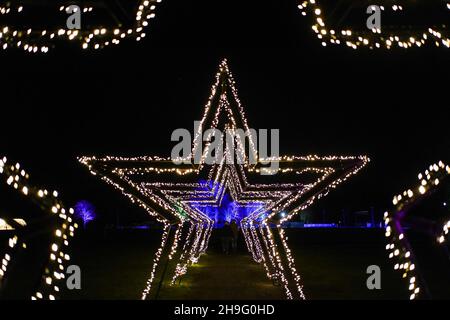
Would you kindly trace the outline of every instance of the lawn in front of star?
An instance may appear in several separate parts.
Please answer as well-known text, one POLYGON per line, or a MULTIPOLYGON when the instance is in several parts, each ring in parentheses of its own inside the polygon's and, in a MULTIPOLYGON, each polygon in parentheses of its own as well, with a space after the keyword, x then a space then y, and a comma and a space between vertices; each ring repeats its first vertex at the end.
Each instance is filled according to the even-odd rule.
POLYGON ((370 299, 408 299, 409 295, 407 288, 399 273, 394 271, 392 262, 388 258, 385 248, 384 229, 370 229, 344 228, 342 229, 287 229, 286 231, 296 264, 297 269, 301 276, 307 299, 337 299, 341 300, 370 299), (367 266, 378 265, 381 271, 381 290, 368 290, 366 282, 370 274, 367 274, 367 266))
MULTIPOLYGON (((307 299, 408 299, 407 290, 398 273, 394 272, 384 250, 384 235, 381 229, 286 229, 296 262, 297 268, 302 278, 307 299), (381 282, 382 290, 368 290, 366 286, 367 275, 366 270, 368 266, 374 264, 380 266, 382 274, 381 282)), ((65 292, 62 298, 73 299, 140 299, 143 290, 151 269, 154 253, 159 244, 159 233, 155 230, 133 230, 90 241, 77 242, 74 248, 72 263, 80 265, 82 272, 82 290, 78 291, 65 292)), ((192 266, 181 280, 173 286, 169 285, 172 275, 166 274, 157 299, 179 300, 186 299, 198 300, 203 299, 284 299, 283 289, 266 278, 264 268, 254 262, 246 253, 242 238, 238 254, 224 255, 220 252, 220 240, 213 234, 207 255, 202 256, 198 264, 192 266)), ((160 282, 160 276, 154 282, 152 299, 154 298, 160 282)))

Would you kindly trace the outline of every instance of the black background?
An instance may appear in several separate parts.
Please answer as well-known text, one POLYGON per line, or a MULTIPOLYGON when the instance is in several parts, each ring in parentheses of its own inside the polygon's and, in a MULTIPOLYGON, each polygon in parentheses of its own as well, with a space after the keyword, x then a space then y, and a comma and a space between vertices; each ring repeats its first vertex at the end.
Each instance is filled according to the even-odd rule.
POLYGON ((31 55, 12 50, 1 52, 0 87, 0 151, 13 160, 20 161, 39 183, 55 187, 70 204, 80 199, 90 200, 107 217, 112 211, 143 218, 145 213, 131 207, 121 195, 90 174, 75 159, 82 155, 170 155, 171 148, 170 135, 175 128, 192 128, 194 120, 200 119, 219 63, 224 58, 228 58, 251 128, 279 128, 281 132, 281 151, 285 154, 353 155, 366 154, 373 159, 369 166, 318 204, 315 208, 364 210, 370 207, 384 208, 392 197, 416 180, 416 174, 433 162, 449 160, 450 150, 447 109, 448 105, 449 51, 441 48, 378 50, 353 50, 345 47, 323 48, 312 33, 310 19, 301 17, 295 0, 274 1, 238 0, 198 0, 166 1, 158 6, 156 19, 151 21, 147 37, 141 43, 129 42, 101 51, 83 51, 72 45, 60 46, 45 55, 31 55))

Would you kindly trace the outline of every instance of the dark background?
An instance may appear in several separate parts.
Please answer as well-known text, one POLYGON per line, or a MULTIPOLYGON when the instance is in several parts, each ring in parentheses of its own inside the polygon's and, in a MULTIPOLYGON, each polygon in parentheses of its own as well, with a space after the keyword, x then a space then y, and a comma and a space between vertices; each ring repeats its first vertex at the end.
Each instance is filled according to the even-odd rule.
POLYGON ((72 45, 62 45, 44 55, 31 55, 12 50, 1 52, 0 87, 0 151, 11 159, 21 162, 37 183, 56 188, 71 206, 80 198, 91 201, 104 217, 131 217, 138 220, 146 217, 144 212, 133 207, 116 191, 88 173, 75 159, 82 155, 170 155, 171 148, 170 135, 175 128, 192 128, 194 120, 200 119, 219 63, 224 57, 228 58, 251 128, 279 128, 281 132, 281 150, 283 154, 353 155, 366 154, 373 159, 369 166, 329 195, 325 200, 315 205, 314 210, 366 210, 370 207, 385 208, 395 194, 410 186, 416 179, 416 174, 438 160, 449 161, 448 103, 449 51, 440 48, 379 50, 353 50, 345 47, 323 48, 312 33, 310 19, 301 16, 296 1, 216 0, 168 0, 160 4, 144 41, 137 43, 132 41, 100 51, 83 51, 72 45))

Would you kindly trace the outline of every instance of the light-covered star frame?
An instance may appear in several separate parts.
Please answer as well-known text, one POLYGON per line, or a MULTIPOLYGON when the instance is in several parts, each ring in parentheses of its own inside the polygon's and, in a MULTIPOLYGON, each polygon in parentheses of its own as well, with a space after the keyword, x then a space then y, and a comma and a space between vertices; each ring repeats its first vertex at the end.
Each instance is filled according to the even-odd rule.
MULTIPOLYGON (((414 204, 426 197, 439 187, 443 180, 447 178, 450 174, 450 166, 446 165, 441 161, 437 163, 433 164, 423 173, 418 173, 418 178, 419 182, 417 186, 406 190, 402 193, 394 196, 392 202, 395 209, 384 212, 385 231, 385 235, 388 242, 386 248, 389 258, 394 261, 394 269, 399 271, 406 282, 410 293, 410 300, 418 299, 422 295, 421 288, 423 285, 420 280, 420 276, 417 272, 417 260, 408 238, 405 234, 406 230, 402 223, 402 221, 414 204)), ((450 227, 450 221, 443 221, 442 231, 436 238, 437 244, 443 244, 448 236, 448 231, 450 227)))
POLYGON ((95 50, 120 44, 122 40, 131 39, 137 41, 141 41, 146 35, 146 31, 150 22, 156 15, 156 7, 163 0, 138 0, 136 3, 136 9, 132 14, 134 22, 128 27, 124 27, 122 23, 114 16, 116 23, 115 27, 103 25, 84 27, 85 23, 91 17, 97 14, 97 4, 99 9, 105 9, 104 4, 99 1, 84 6, 80 3, 67 1, 63 1, 57 4, 47 4, 54 12, 55 16, 62 14, 66 19, 70 16, 66 12, 66 8, 71 5, 79 5, 81 12, 81 29, 68 29, 64 22, 58 28, 53 27, 51 28, 25 27, 11 23, 1 23, 2 19, 19 17, 26 14, 30 7, 29 1, 17 1, 0 4, 0 49, 4 50, 14 48, 23 50, 28 53, 46 53, 59 42, 64 40, 79 44, 82 49, 90 49, 95 50))
MULTIPOLYGON (((0 158, 0 178, 9 186, 19 193, 29 201, 37 205, 43 213, 41 218, 49 222, 56 220, 51 225, 57 227, 52 232, 48 256, 43 273, 35 292, 31 298, 33 300, 53 300, 57 299, 60 293, 62 286, 65 286, 65 271, 70 259, 68 252, 69 246, 69 240, 74 237, 75 232, 78 226, 73 217, 74 211, 72 208, 66 209, 60 199, 57 191, 48 191, 47 189, 36 187, 29 182, 29 174, 23 169, 19 163, 13 164, 9 164, 6 157, 0 158)), ((22 219, 13 219, 9 221, 2 219, 7 225, 15 225, 14 230, 14 235, 8 239, 7 249, 2 258, 2 265, 0 271, 0 291, 2 288, 2 284, 8 277, 9 266, 13 263, 14 258, 20 250, 27 250, 27 244, 26 231, 21 230, 27 228, 27 223, 22 219)))
MULTIPOLYGON (((268 158, 260 158, 250 135, 248 135, 248 152, 243 141, 236 141, 235 150, 226 149, 222 160, 215 164, 206 164, 205 158, 211 144, 211 139, 204 141, 195 138, 189 158, 193 160, 200 147, 204 151, 198 164, 174 164, 173 159, 153 156, 133 157, 82 157, 78 160, 88 167, 91 172, 119 190, 134 203, 140 206, 164 226, 160 246, 155 255, 149 278, 142 294, 143 299, 151 298, 151 290, 160 268, 161 259, 173 260, 171 274, 172 285, 187 272, 190 265, 195 264, 206 251, 215 222, 201 209, 206 206, 220 207, 226 191, 238 206, 248 206, 250 213, 239 222, 248 250, 255 261, 263 265, 269 278, 283 286, 287 299, 305 299, 298 271, 295 266, 282 225, 293 218, 365 166, 370 160, 365 156, 284 156, 268 158), (279 171, 273 175, 261 175, 261 170, 266 170, 267 161, 279 162, 279 171), (237 149, 246 153, 244 163, 226 161, 237 149), (256 155, 257 163, 249 163, 249 152, 256 155)), ((225 59, 219 67, 196 137, 209 129, 243 129, 247 134, 250 130, 235 86, 235 82, 225 59)))
POLYGON ((385 0, 377 2, 345 1, 338 2, 321 0, 300 0, 298 6, 302 15, 312 20, 312 29, 324 47, 331 45, 342 45, 355 49, 359 48, 382 49, 402 48, 404 49, 432 46, 450 48, 450 34, 447 21, 450 16, 450 1, 434 0, 419 1, 413 3, 408 0, 385 0), (366 24, 368 16, 366 9, 374 5, 378 6, 381 11, 381 28, 367 29, 366 24), (405 19, 406 14, 411 14, 410 22, 429 16, 442 21, 433 21, 419 22, 417 27, 409 24, 405 19), (428 13, 418 5, 433 5, 433 11, 428 13), (348 18, 351 11, 357 11, 356 16, 348 18), (385 22, 388 15, 394 15, 389 22, 385 22), (337 16, 338 9, 342 9, 342 16, 337 16), (347 19, 349 20, 346 26, 347 19))

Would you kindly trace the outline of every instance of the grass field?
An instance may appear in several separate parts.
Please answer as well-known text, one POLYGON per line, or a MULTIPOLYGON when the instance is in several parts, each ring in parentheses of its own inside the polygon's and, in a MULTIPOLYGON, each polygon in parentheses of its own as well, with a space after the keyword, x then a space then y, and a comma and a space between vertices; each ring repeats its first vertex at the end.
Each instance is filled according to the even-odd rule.
MULTIPOLYGON (((407 291, 398 274, 393 271, 384 249, 384 236, 382 230, 331 229, 323 230, 289 229, 287 234, 304 286, 304 290, 308 299, 404 299, 408 297, 407 291), (366 268, 372 264, 379 265, 382 271, 382 290, 368 290, 366 286, 366 268)), ((71 299, 139 299, 144 288, 151 269, 153 254, 156 249, 159 234, 154 230, 139 230, 132 233, 122 234, 80 242, 75 245, 72 262, 79 265, 82 270, 82 290, 78 291, 65 292, 64 298, 71 299)), ((157 299, 284 299, 282 288, 274 285, 266 277, 263 267, 255 263, 245 252, 243 242, 237 254, 221 255, 217 237, 212 236, 210 249, 195 266, 191 267, 180 283, 173 286, 168 285, 171 275, 166 275, 158 292, 157 299)), ((161 278, 155 280, 154 289, 158 288, 161 278)))

